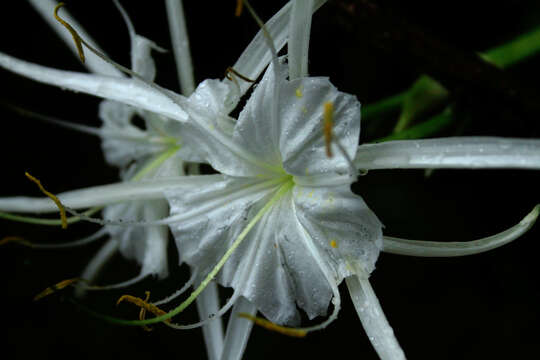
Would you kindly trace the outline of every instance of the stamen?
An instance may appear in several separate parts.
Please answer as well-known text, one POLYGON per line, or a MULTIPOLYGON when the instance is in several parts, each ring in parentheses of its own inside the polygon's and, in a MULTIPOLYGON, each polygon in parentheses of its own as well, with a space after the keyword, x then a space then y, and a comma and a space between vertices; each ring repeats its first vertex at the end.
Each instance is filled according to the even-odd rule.
POLYGON ((334 143, 339 151, 343 156, 348 165, 349 169, 353 182, 355 182, 357 178, 357 170, 352 160, 339 140, 333 136, 333 127, 334 123, 333 118, 334 107, 332 102, 327 102, 324 104, 323 117, 323 132, 325 140, 326 154, 329 158, 333 156, 331 148, 331 144, 334 143))
POLYGON ((296 328, 287 327, 276 324, 268 320, 245 313, 239 313, 238 316, 247 319, 251 321, 255 324, 269 330, 293 337, 304 337, 307 335, 307 331, 302 329, 296 328))
POLYGON ((21 237, 15 236, 9 236, 2 238, 0 241, 0 246, 13 242, 18 243, 25 246, 32 247, 33 245, 32 243, 26 240, 21 237))
MULTIPOLYGON (((119 298, 116 304, 118 306, 121 302, 126 301, 131 303, 142 308, 143 309, 148 311, 157 316, 162 316, 167 315, 167 313, 153 304, 148 302, 150 292, 146 291, 147 297, 145 301, 140 298, 129 295, 124 295, 119 298)), ((145 315, 145 311, 143 314, 142 311, 139 315, 140 321, 143 322, 146 320, 140 318, 145 315)), ((163 320, 170 323, 170 318, 168 318, 163 320)), ((141 324, 144 325, 146 324, 141 324)))
POLYGON ((55 19, 63 25, 70 33, 76 45, 79 56, 82 63, 85 63, 85 57, 83 47, 82 45, 83 41, 76 31, 75 31, 71 25, 70 25, 58 15, 58 12, 61 7, 65 6, 65 3, 61 2, 54 8, 54 15, 55 19))
POLYGON ((74 278, 70 279, 64 280, 58 283, 47 288, 35 296, 33 300, 36 301, 44 297, 52 294, 67 287, 79 282, 86 282, 86 280, 81 278, 74 278))
POLYGON ((247 82, 249 82, 254 83, 255 81, 241 74, 233 68, 232 67, 228 67, 226 70, 225 75, 226 78, 232 81, 234 80, 231 74, 238 76, 238 77, 247 82))
POLYGON ((331 148, 332 139, 333 117, 333 102, 327 102, 324 104, 323 123, 323 131, 325 140, 325 144, 327 157, 331 157, 333 156, 331 148))
MULTIPOLYGON (((140 309, 139 316, 139 320, 145 320, 146 310, 147 309, 143 307, 140 309)), ((146 297, 144 301, 145 301, 147 304, 150 298, 150 291, 145 291, 146 297)), ((142 327, 145 331, 149 331, 148 332, 153 330, 152 328, 146 325, 142 325, 142 327)))
POLYGON ((44 188, 39 180, 31 175, 27 172, 25 172, 26 177, 35 183, 36 183, 42 193, 53 200, 58 208, 59 208, 61 220, 61 225, 63 229, 67 229, 67 221, 66 212, 65 208, 57 197, 53 194, 49 192, 44 188))
POLYGON ((242 13, 243 7, 243 0, 237 0, 236 4, 235 15, 236 17, 240 17, 242 13))

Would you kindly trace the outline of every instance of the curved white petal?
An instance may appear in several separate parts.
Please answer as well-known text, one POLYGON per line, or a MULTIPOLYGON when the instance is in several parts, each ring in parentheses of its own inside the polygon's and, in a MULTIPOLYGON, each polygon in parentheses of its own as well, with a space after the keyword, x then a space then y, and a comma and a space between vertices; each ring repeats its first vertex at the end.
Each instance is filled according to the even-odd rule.
POLYGON ((131 69, 147 81, 153 81, 156 74, 156 68, 155 63, 151 55, 151 50, 163 50, 157 46, 154 42, 144 37, 137 34, 127 12, 125 10, 121 5, 118 0, 113 0, 117 8, 120 12, 128 29, 131 45, 131 69))
POLYGON ((238 360, 242 359, 253 325, 253 322, 238 316, 241 313, 246 313, 255 316, 257 309, 255 305, 243 297, 239 297, 235 304, 229 319, 225 337, 224 348, 221 356, 221 360, 238 360))
POLYGON ((485 137, 453 137, 436 139, 392 141, 376 144, 364 144, 359 147, 354 162, 358 169, 428 168, 507 168, 540 169, 540 140, 532 140, 509 138, 485 137))
POLYGON ((291 13, 289 25, 288 55, 289 65, 289 77, 291 80, 307 76, 308 74, 308 53, 313 5, 313 0, 306 0, 304 1, 294 1, 291 13))
MULTIPOLYGON (((66 44, 77 58, 79 57, 78 52, 70 32, 53 17, 54 9, 58 2, 53 0, 27 0, 66 44)), ((85 51, 85 61, 84 65, 92 72, 99 74, 119 77, 123 77, 123 75, 120 71, 110 64, 104 61, 90 51, 85 51)), ((85 41, 99 50, 100 48, 91 37, 73 17, 69 13, 65 7, 59 11, 59 15, 71 25, 85 41)))
POLYGON ((171 36, 171 40, 177 68, 177 74, 178 76, 182 94, 188 96, 195 90, 195 82, 194 77, 188 37, 183 8, 181 0, 166 0, 165 5, 166 3, 168 22, 171 36))
POLYGON ((381 360, 399 360, 406 358, 395 336, 392 328, 389 324, 378 300, 365 273, 346 278, 346 282, 357 313, 370 340, 381 360))
MULTIPOLYGON (((207 175, 203 176, 186 176, 156 179, 147 181, 129 182, 125 182, 108 185, 98 186, 65 192, 57 195, 60 200, 65 206, 76 209, 107 205, 122 202, 137 200, 149 200, 162 199, 165 197, 164 192, 169 190, 188 191, 200 187, 204 187, 216 181, 216 178, 222 178, 218 175, 207 175)), ((54 202, 48 198, 12 197, 0 198, 0 211, 9 212, 34 213, 56 212, 58 209, 54 202)))
POLYGON ((394 254, 425 257, 450 257, 472 255, 488 251, 504 245, 518 238, 530 229, 535 223, 538 217, 540 210, 540 205, 537 205, 531 212, 516 225, 506 230, 494 235, 476 240, 459 242, 441 242, 410 240, 384 236, 383 241, 383 251, 394 254))
MULTIPOLYGON (((70 71, 64 71, 46 67, 20 60, 0 52, 0 67, 31 79, 51 85, 85 93, 103 98, 117 101, 159 114, 172 119, 182 120, 186 120, 187 114, 174 102, 166 95, 148 86, 137 80, 79 73, 70 71)), ((181 101, 180 95, 170 95, 177 97, 181 101)))
MULTIPOLYGON (((209 360, 219 360, 223 349, 223 329, 221 317, 204 324, 202 329, 209 360)), ((204 321, 214 316, 219 310, 219 298, 218 287, 215 282, 211 282, 197 298, 196 301, 197 309, 200 321, 204 321)), ((198 279, 194 284, 198 285, 202 279, 198 279)))
MULTIPOLYGON (((233 68, 246 77, 254 80, 257 79, 264 69, 270 62, 272 58, 272 54, 265 40, 263 31, 261 29, 257 34, 241 55, 234 65, 233 68)), ((279 51, 286 43, 288 38, 290 15, 292 5, 290 1, 268 21, 265 26, 272 40, 277 51, 279 51)), ((238 81, 243 95, 252 84, 244 81, 238 81)), ((314 12, 324 4, 327 0, 315 0, 312 11, 314 12)), ((230 80, 223 80, 227 82, 230 80)))

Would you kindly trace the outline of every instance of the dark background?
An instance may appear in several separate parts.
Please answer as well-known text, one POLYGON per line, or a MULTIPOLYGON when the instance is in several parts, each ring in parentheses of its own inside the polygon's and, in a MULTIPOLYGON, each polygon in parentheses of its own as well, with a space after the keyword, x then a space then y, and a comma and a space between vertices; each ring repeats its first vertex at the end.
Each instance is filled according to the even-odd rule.
MULTIPOLYGON (((375 15, 382 19, 364 23, 342 10, 340 1, 325 5, 313 18, 310 54, 310 74, 329 77, 340 90, 355 94, 364 105, 406 89, 421 73, 430 72, 451 86, 456 107, 456 123, 440 135, 478 135, 540 137, 537 104, 539 55, 489 80, 503 88, 488 86, 474 75, 475 62, 454 78, 446 72, 460 56, 491 48, 539 25, 540 7, 537 1, 492 2, 448 1, 380 1, 375 15), (418 30, 436 46, 411 55, 404 44, 416 49, 423 47, 421 39, 379 41, 380 28, 370 32, 369 23, 385 24, 390 34, 418 30), (441 47, 455 49, 433 69, 433 52, 441 47), (505 98, 503 89, 509 77, 521 100, 505 98)), ((411 359, 531 358, 537 350, 539 290, 536 267, 540 229, 538 225, 519 240, 500 249, 470 257, 447 259, 425 259, 382 254, 370 280, 407 356, 411 359)), ((93 244, 84 248, 50 251, 33 250, 12 244, 0 248, 0 280, 4 335, 0 339, 3 356, 14 359, 99 358, 205 358, 201 330, 174 331, 159 325, 149 334, 138 328, 116 327, 89 316, 66 300, 70 291, 34 303, 30 300, 38 292, 57 281, 77 276, 101 244, 93 244)), ((407 238, 446 241, 471 240, 496 233, 514 225, 540 201, 539 172, 511 170, 440 170, 425 178, 423 171, 375 171, 361 178, 354 187, 386 226, 385 234, 407 238)), ((39 194, 35 186, 24 177, 24 170, 34 174, 52 193, 117 181, 117 170, 104 164, 98 139, 21 117, 1 107, 2 196, 39 194)), ((234 1, 204 2, 185 1, 196 79, 221 78, 258 29, 246 12, 240 19, 234 18, 234 1)), ((377 359, 349 300, 345 286, 341 288, 344 305, 339 318, 328 329, 298 340, 255 328, 244 358, 320 359, 339 354, 366 359, 377 359)), ((31 61, 56 68, 84 71, 83 67, 25 1, 13 1, 3 8, 4 17, 12 20, 0 22, 0 51, 31 61)), ((42 85, 1 70, 1 101, 81 124, 99 126, 97 115, 98 99, 42 85)), ((129 65, 129 38, 122 19, 110 1, 70 1, 69 10, 115 61, 129 65)), ((168 26, 162 2, 124 2, 138 33, 169 48, 168 26)), ((66 230, 0 221, 0 236, 17 235, 35 242, 70 241, 96 230, 92 224, 76 224, 66 230)), ((139 295, 149 288, 156 299, 182 286, 187 277, 186 269, 177 267, 176 249, 170 244, 171 277, 164 281, 146 280, 126 292, 139 295)), ((103 312, 131 318, 137 313, 127 305, 116 309, 113 303, 124 291, 93 292, 84 304, 103 312)), ((137 266, 117 256, 104 270, 101 279, 104 284, 123 280, 137 274, 137 266)), ((158 66, 157 84, 178 90, 172 53, 155 55, 158 66)), ((362 142, 387 134, 396 115, 374 120, 362 134, 362 142)), ((252 1, 263 19, 268 19, 284 2, 252 1)), ((195 319, 194 310, 183 315, 184 323, 195 319)), ((357 1, 355 11, 366 5, 366 1, 357 1)), ((223 298, 231 295, 224 289, 223 298)))

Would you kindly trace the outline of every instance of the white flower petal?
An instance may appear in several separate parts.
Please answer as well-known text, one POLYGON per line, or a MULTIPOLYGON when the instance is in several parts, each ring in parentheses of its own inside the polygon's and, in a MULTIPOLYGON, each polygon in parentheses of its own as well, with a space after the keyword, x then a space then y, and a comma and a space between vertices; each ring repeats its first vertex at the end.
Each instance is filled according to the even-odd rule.
POLYGON ((193 70, 186 24, 185 21, 184 12, 181 0, 166 0, 167 13, 172 45, 176 63, 179 81, 183 95, 188 96, 195 90, 195 84, 193 70))
POLYGON ((350 190, 349 185, 318 187, 296 186, 293 191, 296 214, 300 222, 313 240, 320 253, 324 255, 324 260, 333 271, 338 283, 345 277, 349 276, 353 273, 347 263, 353 260, 362 263, 366 271, 370 272, 374 269, 377 258, 382 247, 382 225, 375 215, 358 195, 353 194, 350 190))
POLYGON ((235 123, 227 114, 228 110, 227 99, 232 89, 227 85, 215 80, 207 80, 201 83, 185 104, 184 108, 189 114, 189 120, 182 123, 181 133, 183 143, 187 149, 196 149, 201 159, 209 163, 217 170, 224 174, 236 176, 254 176, 279 171, 279 169, 273 169, 267 164, 235 141, 231 135, 235 123))
POLYGON ((378 300, 367 278, 367 274, 364 273, 346 278, 346 282, 358 315, 367 334, 372 344, 381 360, 404 360, 405 356, 395 336, 392 328, 389 324, 378 300))
POLYGON ((130 106, 116 102, 107 100, 101 102, 99 108, 99 117, 103 121, 103 125, 100 130, 102 139, 102 147, 105 158, 109 164, 117 166, 122 169, 134 161, 138 160, 165 150, 166 145, 162 143, 152 142, 151 143, 149 133, 138 128, 131 123, 132 118, 136 115, 136 109, 130 106))
POLYGON ((376 144, 360 145, 354 161, 357 168, 362 169, 426 168, 507 168, 540 169, 540 140, 532 140, 508 138, 486 137, 454 137, 436 139, 392 141, 376 144))
POLYGON ((270 65, 241 112, 238 119, 233 136, 234 141, 244 148, 246 152, 253 154, 256 158, 263 161, 269 165, 277 168, 281 168, 281 157, 279 149, 279 145, 280 131, 282 119, 278 114, 274 114, 272 110, 275 108, 276 102, 280 105, 279 100, 274 98, 274 89, 277 83, 286 82, 287 70, 286 65, 280 63, 270 65), (275 78, 274 65, 278 66, 277 71, 278 79, 275 78))
POLYGON ((137 35, 136 34, 132 40, 131 56, 132 58, 132 70, 143 78, 148 81, 154 81, 156 74, 156 66, 154 61, 151 55, 151 51, 160 49, 154 42, 144 37, 137 35))
MULTIPOLYGON (((277 323, 298 324, 300 318, 296 305, 304 309, 310 318, 325 314, 332 294, 331 287, 315 259, 310 256, 304 241, 298 239, 305 236, 303 228, 293 215, 292 208, 292 193, 290 192, 276 202, 253 228, 225 264, 217 278, 223 286, 232 286, 238 293, 254 303, 266 317, 277 323)), ((256 189, 257 186, 263 187, 264 181, 236 178, 217 183, 212 187, 202 189, 196 193, 175 194, 170 192, 171 214, 184 214, 184 221, 180 218, 171 228, 176 239, 181 260, 196 266, 201 273, 209 273, 251 219, 266 203, 276 190, 276 186, 256 189)))
MULTIPOLYGON (((57 1, 49 0, 28 0, 28 1, 72 51, 75 56, 79 59, 79 55, 70 32, 53 17, 54 9, 57 5, 57 1)), ((85 51, 85 61, 84 65, 92 72, 99 74, 119 77, 123 77, 123 74, 117 69, 110 64, 104 61, 90 51, 85 51)), ((100 51, 100 47, 96 45, 95 41, 91 37, 73 17, 69 13, 65 7, 59 11, 59 15, 73 27, 83 39, 100 51)))
POLYGON ((114 3, 121 14, 126 24, 130 36, 131 46, 131 69, 147 81, 154 81, 156 70, 155 62, 151 56, 151 50, 163 50, 157 46, 154 42, 142 36, 136 34, 134 27, 127 13, 118 0, 114 0, 114 3))
POLYGON ((385 236, 383 239, 383 251, 389 253, 412 256, 429 257, 446 257, 463 256, 477 254, 497 248, 515 240, 529 230, 535 223, 538 217, 540 210, 540 205, 536 205, 532 211, 516 225, 495 235, 471 241, 453 242, 442 242, 411 240, 385 236))
MULTIPOLYGON (((210 360, 219 360, 223 349, 223 329, 221 317, 208 322, 202 327, 208 358, 210 360)), ((219 311, 219 296, 218 287, 216 283, 212 281, 196 299, 197 310, 201 321, 207 320, 214 316, 219 311)), ((194 284, 198 285, 202 279, 198 279, 194 284)))
MULTIPOLYGON (((96 75, 92 75, 68 71, 64 71, 46 67, 20 60, 0 52, 0 67, 18 74, 43 83, 89 94, 107 99, 114 100, 162 115, 172 119, 183 120, 187 119, 187 114, 174 102, 166 95, 144 84, 137 80, 96 75)), ((182 97, 177 99, 181 101, 182 97)), ((179 95, 170 95, 175 96, 179 97, 179 95)))
POLYGON ((330 158, 326 154, 323 130, 323 121, 324 103, 333 102, 333 136, 337 137, 350 158, 354 158, 357 148, 360 129, 360 105, 354 96, 339 92, 326 78, 303 78, 291 81, 286 80, 287 69, 285 65, 278 64, 279 99, 277 106, 278 110, 277 119, 272 118, 272 109, 276 100, 273 93, 275 81, 273 68, 274 64, 271 64, 241 113, 234 131, 234 140, 251 154, 273 167, 282 167, 289 174, 302 177, 332 173, 348 173, 348 164, 344 157, 338 154, 330 158))
POLYGON ((283 167, 288 173, 296 176, 325 175, 329 173, 338 173, 347 174, 349 167, 346 160, 341 154, 334 152, 333 157, 329 158, 326 153, 323 130, 323 119, 324 103, 333 102, 333 136, 338 139, 350 158, 354 158, 357 149, 360 130, 360 104, 355 96, 340 92, 331 84, 327 78, 311 77, 284 83, 280 92, 280 108, 281 130, 280 147, 283 160, 283 167), (301 97, 297 96, 297 89, 302 93, 301 97))
POLYGON ((254 323, 238 316, 241 313, 246 313, 255 316, 257 309, 255 305, 243 297, 239 297, 235 304, 231 314, 229 318, 229 322, 227 327, 223 352, 221 356, 221 360, 242 360, 243 355, 254 323))
POLYGON ((298 78, 308 76, 308 53, 312 14, 313 4, 313 0, 306 0, 304 1, 294 1, 289 24, 288 56, 289 64, 289 78, 292 80, 298 78))
MULTIPOLYGON (((108 185, 98 186, 65 192, 57 195, 61 202, 66 206, 75 209, 80 209, 106 205, 122 202, 137 200, 149 200, 162 199, 165 197, 164 192, 169 190, 188 191, 200 187, 205 187, 216 181, 215 178, 222 178, 218 175, 214 176, 208 175, 206 176, 186 176, 156 179, 149 181, 125 182, 108 185)), ((12 197, 0 198, 0 211, 9 212, 34 213, 57 212, 58 208, 50 198, 12 197)))

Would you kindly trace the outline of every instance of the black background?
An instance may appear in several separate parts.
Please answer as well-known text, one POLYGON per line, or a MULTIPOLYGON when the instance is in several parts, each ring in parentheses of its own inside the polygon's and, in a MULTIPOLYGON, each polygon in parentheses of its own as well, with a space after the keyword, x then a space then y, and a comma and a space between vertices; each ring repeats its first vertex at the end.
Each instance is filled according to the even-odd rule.
MULTIPOLYGON (((536 267, 540 229, 538 225, 518 241, 488 253, 463 258, 428 259, 382 254, 370 280, 407 356, 412 359, 533 358, 537 349, 539 288, 536 267)), ((2 353, 13 359, 74 357, 79 359, 114 358, 205 358, 201 330, 174 331, 159 325, 149 334, 138 328, 116 327, 89 316, 64 299, 68 292, 34 303, 30 300, 38 292, 59 280, 77 276, 99 247, 99 243, 79 249, 47 251, 32 250, 15 245, 0 247, 0 279, 4 334, 0 339, 2 353)), ((353 186, 385 224, 385 234, 407 238, 446 241, 469 241, 501 231, 515 224, 540 201, 539 172, 510 170, 439 170, 426 178, 421 170, 409 171, 373 171, 353 186)), ((104 164, 98 139, 20 117, 2 107, 1 125, 2 177, 1 196, 39 195, 35 186, 24 177, 25 170, 39 178, 52 193, 117 181, 117 170, 104 164)), ((352 17, 344 17, 338 2, 331 3, 314 15, 310 51, 310 74, 328 77, 342 91, 356 94, 364 105, 406 89, 425 70, 418 59, 371 40, 352 17)), ((427 36, 467 54, 487 49, 539 25, 540 7, 536 1, 493 2, 447 1, 379 1, 385 12, 424 32, 427 36)), ((196 79, 221 78, 227 66, 232 65, 258 29, 246 12, 240 19, 234 18, 234 1, 204 2, 186 1, 185 5, 196 79)), ((345 286, 341 288, 344 305, 338 320, 325 330, 298 341, 255 327, 244 358, 271 359, 324 358, 341 354, 362 359, 377 359, 349 300, 345 286)), ((485 135, 539 138, 539 116, 527 106, 474 89, 456 80, 454 96, 457 102, 456 124, 441 135, 485 135)), ((63 69, 84 71, 81 64, 24 0, 6 4, 2 11, 6 21, 0 22, 1 51, 29 61, 63 69)), ((0 100, 80 124, 98 126, 97 109, 99 99, 39 84, 1 70, 0 100)), ((110 1, 70 1, 70 11, 115 61, 129 65, 129 38, 123 21, 110 1)), ((168 30, 163 2, 124 2, 138 33, 169 48, 168 30)), ((91 224, 77 224, 65 230, 1 221, 0 236, 17 235, 33 241, 70 241, 96 230, 91 224)), ((174 245, 169 244, 171 276, 163 282, 145 281, 127 291, 140 296, 148 288, 156 299, 182 286, 187 277, 184 267, 178 268, 174 245)), ((527 101, 537 104, 539 56, 528 60, 505 72, 531 96, 527 101)), ((134 318, 136 311, 126 305, 116 310, 114 303, 122 291, 93 293, 84 303, 105 313, 134 318)), ((117 256, 104 270, 101 279, 105 283, 123 280, 137 274, 137 266, 117 256)), ((155 55, 158 66, 157 84, 178 90, 172 53, 155 55)), ((389 131, 392 117, 362 132, 361 141, 368 141, 389 131)), ((284 2, 252 2, 264 20, 270 17, 284 2)), ((195 320, 194 309, 181 318, 186 322, 195 320)), ((453 59, 449 57, 440 67, 451 66, 453 59)), ((425 57, 428 64, 431 53, 426 50, 425 57)), ((230 296, 230 291, 223 290, 223 298, 230 296)))

